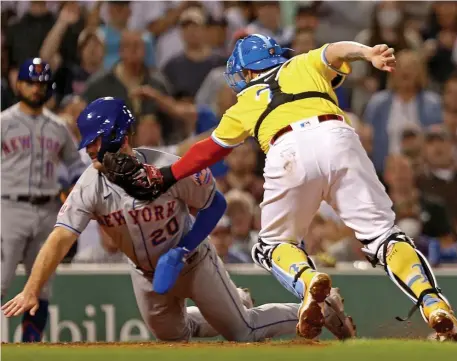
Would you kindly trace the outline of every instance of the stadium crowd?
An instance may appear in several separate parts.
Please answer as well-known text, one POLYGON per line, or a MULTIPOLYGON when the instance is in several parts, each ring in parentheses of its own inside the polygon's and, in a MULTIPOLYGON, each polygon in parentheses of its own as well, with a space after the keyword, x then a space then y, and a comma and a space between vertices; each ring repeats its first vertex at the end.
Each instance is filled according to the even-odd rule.
MULTIPOLYGON (((2 1, 1 105, 2 111, 16 102, 15 87, 18 66, 27 58, 40 57, 50 63, 55 76, 55 93, 48 106, 66 122, 77 143, 79 136, 75 120, 86 104, 100 97, 111 96, 123 98, 137 117, 135 145, 154 147, 179 155, 214 128, 225 111, 236 102, 236 96, 225 83, 223 75, 226 60, 236 40, 250 33, 260 33, 275 37, 281 45, 294 49, 290 56, 305 53, 328 42, 352 40, 369 45, 385 43, 396 49, 397 70, 391 74, 380 72, 363 62, 354 62, 352 74, 336 91, 340 104, 355 128, 392 200, 399 224, 435 266, 457 262, 457 3, 450 1, 358 2, 298 1, 287 4, 295 9, 292 25, 283 25, 282 3, 274 1, 194 1, 20 2, 2 1)), ((236 148, 225 160, 211 168, 220 189, 226 194, 228 210, 213 232, 212 241, 226 263, 251 263, 250 250, 260 226, 259 209, 263 191, 262 172, 264 157, 253 139, 236 148)), ((365 260, 351 229, 344 226, 332 209, 324 203, 313 222, 304 244, 320 265, 333 266, 339 261, 365 260)), ((95 222, 81 236, 76 253, 69 257, 74 262, 124 262, 95 222)), ((89 163, 87 155, 82 150, 81 157, 89 163)))

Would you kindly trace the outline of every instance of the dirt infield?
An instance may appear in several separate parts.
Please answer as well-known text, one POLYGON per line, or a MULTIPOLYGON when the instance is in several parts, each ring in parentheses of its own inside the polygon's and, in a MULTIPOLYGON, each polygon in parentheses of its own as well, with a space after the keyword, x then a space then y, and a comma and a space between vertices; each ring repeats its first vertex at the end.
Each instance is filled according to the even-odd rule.
POLYGON ((305 346, 320 347, 330 346, 331 342, 316 341, 300 339, 292 339, 294 340, 281 341, 265 340, 267 341, 247 343, 223 341, 205 342, 196 341, 188 342, 174 342, 176 343, 151 341, 147 342, 92 342, 46 343, 42 342, 33 344, 15 343, 2 343, 2 347, 18 347, 25 348, 29 347, 44 348, 157 348, 171 348, 175 347, 182 348, 218 348, 222 347, 227 348, 266 347, 270 346, 277 347, 303 347, 305 346))

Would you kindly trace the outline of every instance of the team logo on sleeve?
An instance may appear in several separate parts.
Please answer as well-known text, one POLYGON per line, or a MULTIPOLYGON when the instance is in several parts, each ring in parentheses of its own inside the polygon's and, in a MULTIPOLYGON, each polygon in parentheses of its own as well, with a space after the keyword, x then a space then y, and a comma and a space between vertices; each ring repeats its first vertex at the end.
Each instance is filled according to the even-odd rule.
POLYGON ((72 207, 69 204, 65 203, 64 203, 60 209, 59 214, 60 215, 66 214, 65 213, 66 211, 72 207))
POLYGON ((192 179, 197 185, 202 186, 210 183, 212 179, 212 175, 210 170, 207 168, 193 175, 192 179))

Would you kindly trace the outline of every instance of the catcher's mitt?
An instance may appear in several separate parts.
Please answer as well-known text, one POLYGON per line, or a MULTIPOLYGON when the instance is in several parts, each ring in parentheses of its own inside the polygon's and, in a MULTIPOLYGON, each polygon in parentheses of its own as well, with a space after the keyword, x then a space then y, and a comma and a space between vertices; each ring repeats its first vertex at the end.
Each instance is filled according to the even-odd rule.
POLYGON ((104 156, 103 161, 103 165, 106 171, 106 175, 109 180, 121 187, 131 196, 140 200, 153 200, 160 196, 163 192, 162 183, 163 185, 163 178, 159 169, 153 166, 146 164, 142 164, 136 157, 123 153, 118 152, 114 153, 107 152, 104 156))

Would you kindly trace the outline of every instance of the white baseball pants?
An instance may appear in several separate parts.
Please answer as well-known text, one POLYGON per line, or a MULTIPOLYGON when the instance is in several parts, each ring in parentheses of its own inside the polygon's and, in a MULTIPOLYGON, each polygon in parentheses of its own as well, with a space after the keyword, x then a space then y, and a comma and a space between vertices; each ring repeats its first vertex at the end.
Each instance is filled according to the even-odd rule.
MULTIPOLYGON (((309 226, 323 199, 332 206, 346 225, 354 230, 357 238, 361 240, 374 239, 390 233, 394 224, 395 216, 391 208, 392 203, 376 174, 374 167, 353 128, 341 121, 328 121, 319 123, 316 116, 292 124, 293 130, 280 137, 270 149, 267 154, 264 172, 265 182, 264 200, 261 204, 261 221, 262 229, 259 235, 265 242, 289 242, 298 243, 305 238, 309 226)), ((378 242, 373 242, 366 251, 373 253, 378 242)))

